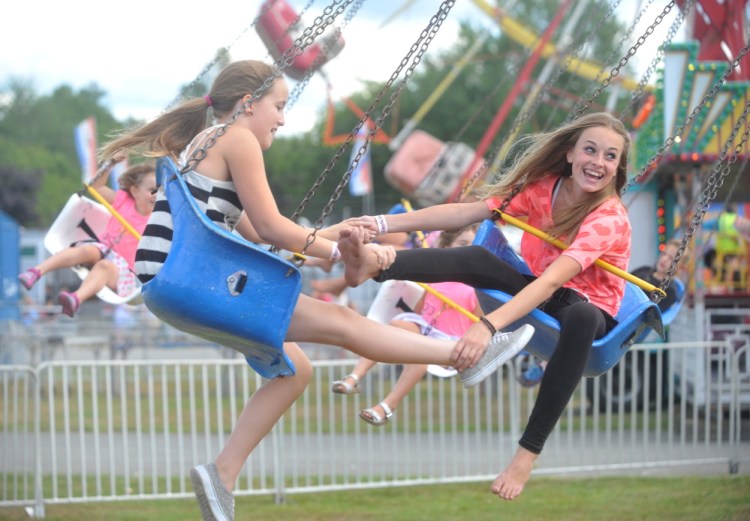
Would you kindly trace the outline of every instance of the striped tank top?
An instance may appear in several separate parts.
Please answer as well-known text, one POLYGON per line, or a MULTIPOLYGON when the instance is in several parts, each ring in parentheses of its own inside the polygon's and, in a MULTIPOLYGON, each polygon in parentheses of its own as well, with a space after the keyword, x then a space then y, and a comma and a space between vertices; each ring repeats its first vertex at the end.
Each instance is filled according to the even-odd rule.
MULTIPOLYGON (((152 279, 159 271, 164 263, 171 248, 173 232, 173 222, 169 205, 163 189, 159 191, 154 208, 138 245, 134 266, 137 277, 143 283, 152 279)), ((214 224, 230 232, 234 230, 241 216, 242 207, 233 182, 212 179, 191 170, 183 174, 190 192, 195 199, 199 207, 214 224)), ((179 163, 183 164, 184 154, 179 163)))

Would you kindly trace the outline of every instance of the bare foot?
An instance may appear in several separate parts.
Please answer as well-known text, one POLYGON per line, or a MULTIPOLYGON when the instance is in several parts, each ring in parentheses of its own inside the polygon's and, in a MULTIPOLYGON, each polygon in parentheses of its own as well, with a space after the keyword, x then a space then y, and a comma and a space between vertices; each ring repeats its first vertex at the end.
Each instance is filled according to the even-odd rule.
POLYGON ((539 454, 533 453, 522 447, 519 447, 511 462, 502 473, 497 476, 491 487, 491 491, 502 499, 509 500, 513 500, 521 494, 526 483, 530 477, 533 466, 539 454))
POLYGON ((380 271, 377 265, 377 258, 371 251, 367 250, 362 239, 362 232, 360 228, 346 228, 340 232, 338 245, 341 253, 342 260, 345 264, 345 272, 344 276, 348 285, 352 287, 356 287, 375 275, 380 271))

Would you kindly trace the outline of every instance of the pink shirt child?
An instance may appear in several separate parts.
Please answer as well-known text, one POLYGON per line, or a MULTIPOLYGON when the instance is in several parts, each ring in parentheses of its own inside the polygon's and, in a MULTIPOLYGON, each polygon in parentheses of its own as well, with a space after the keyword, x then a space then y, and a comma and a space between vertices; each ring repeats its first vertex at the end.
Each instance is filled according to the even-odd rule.
MULTIPOLYGON (((592 265, 597 258, 626 271, 631 251, 631 229, 626 209, 618 198, 612 197, 604 202, 586 217, 572 243, 563 239, 570 247, 563 251, 549 243, 528 233, 523 233, 521 245, 522 256, 535 276, 540 276, 547 267, 562 254, 575 260, 582 266, 582 271, 565 285, 583 294, 594 304, 614 317, 617 313, 624 293, 625 280, 601 268, 592 265)), ((528 185, 523 191, 512 199, 505 212, 515 217, 526 216, 531 226, 541 230, 549 230, 552 224, 552 196, 558 176, 550 175, 539 181, 528 185)), ((488 198, 486 202, 490 210, 500 208, 503 198, 488 198)))
MULTIPOLYGON (((446 304, 433 294, 426 291, 421 315, 427 323, 431 324, 434 328, 454 337, 461 337, 473 323, 470 319, 460 312, 446 304)), ((478 302, 474 288, 457 282, 442 282, 438 283, 431 283, 430 287, 461 306, 465 309, 473 313, 477 306, 478 302)))
MULTIPOLYGON (((138 239, 125 229, 120 222, 114 216, 109 219, 104 235, 100 238, 101 242, 109 246, 126 260, 130 269, 133 269, 134 262, 136 251, 138 244, 138 239)), ((126 190, 117 190, 112 206, 140 235, 144 231, 149 218, 149 215, 142 215, 137 211, 133 197, 126 190)))

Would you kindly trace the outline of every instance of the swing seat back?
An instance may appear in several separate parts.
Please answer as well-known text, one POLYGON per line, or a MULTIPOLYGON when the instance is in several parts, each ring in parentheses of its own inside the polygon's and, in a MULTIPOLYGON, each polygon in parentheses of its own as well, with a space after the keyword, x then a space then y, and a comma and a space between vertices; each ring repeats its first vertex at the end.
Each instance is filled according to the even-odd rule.
MULTIPOLYGON (((651 328, 663 336, 663 329, 660 312, 657 305, 647 297, 645 293, 633 283, 626 282, 625 293, 616 319, 618 323, 607 335, 594 341, 584 374, 589 377, 601 375, 613 367, 641 334, 651 328)), ((556 319, 538 309, 534 309, 527 316, 511 325, 508 329, 514 329, 526 323, 535 326, 535 333, 531 341, 526 347, 529 352, 542 359, 549 360, 558 342, 560 331, 560 324, 556 319)), ((530 274, 530 270, 521 257, 513 251, 502 233, 492 221, 486 220, 482 224, 475 238, 474 244, 482 245, 523 273, 530 274)), ((495 289, 479 289, 477 293, 480 304, 485 313, 489 313, 511 299, 511 295, 495 289)))
POLYGON ((397 315, 401 313, 413 311, 424 294, 424 289, 416 283, 409 281, 393 280, 389 280, 380 285, 379 290, 368 311, 367 318, 374 321, 387 324, 397 315))
MULTIPOLYGON (((683 282, 676 278, 672 278, 671 284, 675 290, 675 301, 665 310, 661 314, 662 326, 668 326, 675 319, 681 308, 685 295, 685 287, 683 282)), ((644 343, 656 341, 647 328, 642 332, 635 341, 634 343, 644 343)), ((660 336, 664 339, 664 335, 660 336)))
POLYGON ((301 274, 295 265, 217 226, 201 211, 173 161, 167 157, 157 161, 157 178, 162 179, 173 220, 173 237, 170 253, 157 275, 143 285, 143 299, 149 310, 161 320, 182 331, 236 350, 244 355, 249 365, 264 378, 271 378, 295 374, 295 367, 283 350, 283 343, 301 288, 301 274))
MULTIPOLYGON (((57 217, 45 236, 43 243, 47 251, 53 255, 69 247, 74 243, 81 241, 92 240, 98 241, 105 232, 107 224, 112 215, 103 205, 93 200, 78 194, 73 194, 57 217)), ((133 305, 142 303, 140 283, 136 283, 136 289, 130 294, 121 296, 106 286, 96 294, 99 299, 110 304, 117 305, 125 303, 133 305)), ((83 266, 75 266, 70 269, 83 281, 88 275, 89 269, 83 266)))

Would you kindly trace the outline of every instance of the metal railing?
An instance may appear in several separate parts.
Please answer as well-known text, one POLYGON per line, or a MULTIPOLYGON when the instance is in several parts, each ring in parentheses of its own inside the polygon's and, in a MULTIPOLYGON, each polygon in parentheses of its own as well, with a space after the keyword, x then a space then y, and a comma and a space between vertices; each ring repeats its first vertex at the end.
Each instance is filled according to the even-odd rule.
MULTIPOLYGON (((246 400, 263 382, 240 358, 179 360, 79 360, 45 361, 36 366, 0 365, 0 506, 25 506, 32 516, 43 517, 45 505, 78 502, 188 497, 193 495, 187 472, 191 466, 214 459, 246 400)), ((510 363, 478 387, 466 391, 457 380, 427 376, 401 404, 388 425, 376 429, 358 419, 358 411, 379 401, 397 380, 397 366, 380 365, 361 382, 363 394, 343 396, 330 393, 330 383, 348 373, 355 359, 314 361, 314 375, 309 387, 245 463, 235 494, 286 494, 299 492, 493 479, 511 458, 538 389, 522 387, 516 380, 516 364, 510 363)), ((748 348, 750 335, 741 331, 730 338, 712 341, 637 345, 612 372, 582 382, 548 442, 534 474, 565 474, 595 470, 616 473, 628 470, 695 466, 697 473, 707 465, 723 464, 732 473, 750 456, 748 348)))

